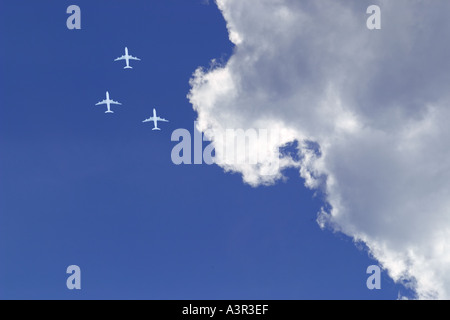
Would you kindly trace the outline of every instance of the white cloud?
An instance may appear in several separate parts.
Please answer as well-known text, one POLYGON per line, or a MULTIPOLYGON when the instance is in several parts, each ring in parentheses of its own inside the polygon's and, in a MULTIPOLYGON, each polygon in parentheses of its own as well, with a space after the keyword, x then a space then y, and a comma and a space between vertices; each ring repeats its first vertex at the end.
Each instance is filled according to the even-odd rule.
MULTIPOLYGON (((291 141, 299 141, 299 158, 284 156, 278 175, 262 176, 258 166, 244 165, 227 166, 226 169, 242 173, 245 181, 253 185, 274 183, 282 177, 282 169, 295 165, 309 188, 322 188, 332 209, 319 213, 318 222, 366 243, 371 252, 396 281, 412 281, 419 298, 450 298, 450 84, 450 44, 448 40, 450 1, 434 0, 432 6, 424 0, 377 0, 382 12, 382 30, 369 31, 366 27, 366 9, 373 2, 354 0, 339 1, 325 0, 216 0, 227 22, 231 41, 236 45, 235 52, 225 66, 216 66, 208 70, 197 70, 192 81, 190 100, 198 114, 200 130, 213 129, 216 133, 228 128, 285 128, 279 147, 291 141), (307 141, 315 141, 320 147, 320 156, 308 147, 307 141)), ((266 146, 271 157, 278 156, 273 146, 266 146)))

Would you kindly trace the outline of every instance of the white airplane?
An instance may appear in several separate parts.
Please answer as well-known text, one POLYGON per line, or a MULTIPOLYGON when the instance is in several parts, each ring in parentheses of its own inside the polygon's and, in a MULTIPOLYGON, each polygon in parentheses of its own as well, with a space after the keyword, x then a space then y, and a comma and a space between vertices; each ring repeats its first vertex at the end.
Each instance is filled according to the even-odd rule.
POLYGON ((108 90, 106 93, 106 99, 96 104, 96 106, 106 104, 107 106, 107 111, 104 113, 115 113, 111 110, 110 106, 111 104, 122 105, 122 104, 116 101, 110 99, 110 96, 108 90))
POLYGON ((143 121, 143 123, 149 122, 153 122, 154 124, 154 128, 151 130, 161 130, 157 125, 158 121, 166 122, 170 122, 168 120, 161 118, 156 115, 156 109, 153 109, 153 117, 150 117, 150 118, 143 121))
POLYGON ((128 52, 128 48, 126 46, 125 51, 125 55, 122 56, 114 60, 115 61, 125 60, 126 62, 126 67, 125 65, 124 69, 132 69, 132 68, 129 64, 130 59, 131 60, 135 60, 139 61, 142 60, 136 57, 131 56, 128 52))

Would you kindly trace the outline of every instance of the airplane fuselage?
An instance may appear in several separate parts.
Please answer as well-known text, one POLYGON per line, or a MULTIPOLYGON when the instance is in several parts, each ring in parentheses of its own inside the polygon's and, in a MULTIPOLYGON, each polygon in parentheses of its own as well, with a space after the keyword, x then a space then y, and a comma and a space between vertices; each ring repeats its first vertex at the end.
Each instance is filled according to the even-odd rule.
POLYGON ((158 122, 157 118, 158 119, 156 114, 156 110, 155 108, 153 109, 154 129, 152 130, 159 130, 158 126, 157 125, 157 120, 158 122))
POLYGON ((130 57, 129 52, 127 46, 125 49, 125 53, 126 67, 124 68, 130 68, 131 70, 132 66, 131 68, 129 64, 130 57))
POLYGON ((108 90, 106 93, 106 97, 107 111, 104 113, 113 113, 113 111, 111 111, 110 104, 110 96, 108 90))

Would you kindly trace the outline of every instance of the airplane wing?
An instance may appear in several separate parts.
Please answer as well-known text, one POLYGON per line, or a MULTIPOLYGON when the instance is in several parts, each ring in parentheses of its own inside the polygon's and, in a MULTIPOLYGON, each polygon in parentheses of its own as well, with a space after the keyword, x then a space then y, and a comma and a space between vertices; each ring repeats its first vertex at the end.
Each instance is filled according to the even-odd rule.
POLYGON ((141 59, 138 58, 133 56, 129 56, 129 59, 132 60, 136 60, 140 61, 141 59))
POLYGON ((124 55, 120 57, 114 60, 114 61, 125 60, 126 60, 126 56, 124 55))
POLYGON ((103 100, 103 101, 97 103, 96 106, 99 105, 107 104, 107 100, 103 100))
POLYGON ((143 121, 143 123, 149 122, 153 122, 154 120, 153 116, 152 118, 151 116, 150 118, 143 121))
POLYGON ((168 122, 169 122, 169 121, 163 118, 157 117, 157 121, 168 122))
POLYGON ((108 101, 111 103, 109 104, 123 105, 121 103, 113 100, 108 101))

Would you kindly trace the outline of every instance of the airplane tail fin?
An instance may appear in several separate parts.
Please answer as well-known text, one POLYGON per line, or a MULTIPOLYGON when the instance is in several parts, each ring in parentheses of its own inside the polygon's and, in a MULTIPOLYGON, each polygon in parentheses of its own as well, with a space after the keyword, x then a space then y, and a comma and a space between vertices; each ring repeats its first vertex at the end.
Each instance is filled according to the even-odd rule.
POLYGON ((105 113, 115 113, 112 111, 105 111, 105 113))
POLYGON ((151 130, 156 131, 154 130, 161 131, 161 129, 159 128, 154 128, 151 130))
POLYGON ((126 66, 126 67, 123 68, 125 69, 134 69, 130 66, 126 66))

